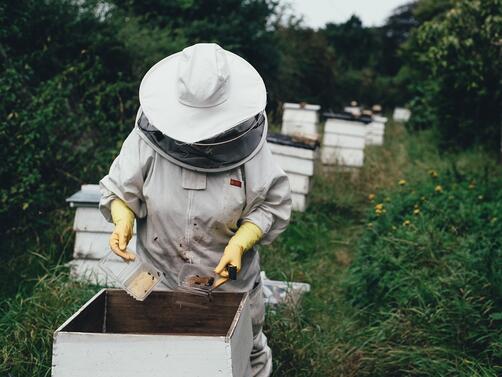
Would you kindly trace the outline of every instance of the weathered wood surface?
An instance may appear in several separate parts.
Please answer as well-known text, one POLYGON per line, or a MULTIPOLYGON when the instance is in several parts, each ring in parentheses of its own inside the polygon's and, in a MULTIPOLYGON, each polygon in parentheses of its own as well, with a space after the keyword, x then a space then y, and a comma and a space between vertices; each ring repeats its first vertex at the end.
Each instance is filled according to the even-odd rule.
POLYGON ((52 377, 114 377, 151 376, 155 377, 176 376, 225 376, 232 377, 245 375, 252 346, 252 332, 247 295, 223 293, 214 294, 213 302, 208 302, 207 298, 185 294, 181 301, 198 301, 199 309, 181 303, 174 292, 155 292, 144 302, 137 302, 123 292, 103 290, 90 301, 59 328, 55 331, 53 348, 52 377), (94 321, 96 316, 102 315, 104 319, 93 326, 86 324, 87 320, 94 321), (95 310, 94 316, 87 315, 85 320, 83 316, 95 310))

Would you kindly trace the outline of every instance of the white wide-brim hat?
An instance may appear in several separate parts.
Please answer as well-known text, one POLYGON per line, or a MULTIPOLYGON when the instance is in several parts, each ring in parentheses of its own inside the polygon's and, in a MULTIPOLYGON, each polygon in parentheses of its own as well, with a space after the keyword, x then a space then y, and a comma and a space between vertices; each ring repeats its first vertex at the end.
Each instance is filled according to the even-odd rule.
POLYGON ((266 105, 266 89, 262 78, 252 65, 237 55, 224 49, 213 43, 200 43, 186 48, 182 51, 169 56, 155 64, 145 75, 140 85, 139 97, 141 108, 151 124, 168 137, 186 143, 195 143, 218 135, 236 126, 263 111, 266 105))

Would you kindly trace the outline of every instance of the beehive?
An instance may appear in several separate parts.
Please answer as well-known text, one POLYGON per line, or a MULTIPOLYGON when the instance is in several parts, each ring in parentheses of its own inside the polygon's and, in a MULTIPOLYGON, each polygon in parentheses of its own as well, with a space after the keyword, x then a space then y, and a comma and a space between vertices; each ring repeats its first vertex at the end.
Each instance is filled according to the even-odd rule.
POLYGON ((293 206, 293 210, 304 212, 308 204, 308 199, 312 184, 312 178, 315 172, 316 161, 318 160, 318 142, 304 142, 297 140, 290 136, 278 134, 269 134, 267 140, 274 158, 288 176, 290 184, 293 206))
POLYGON ((383 145, 384 139, 385 130, 385 126, 387 118, 375 115, 372 119, 372 122, 367 125, 366 140, 365 139, 366 145, 383 145))
POLYGON ((397 107, 399 108, 395 108, 393 115, 393 120, 399 122, 407 122, 411 116, 411 111, 405 108, 401 108, 397 107))
POLYGON ((239 377, 249 375, 249 358, 253 343, 248 297, 246 293, 214 293, 212 301, 204 297, 175 292, 154 292, 143 302, 136 301, 121 290, 104 289, 97 294, 55 331, 52 360, 52 377, 113 377, 218 376, 239 377))
POLYGON ((337 165, 347 167, 359 167, 363 166, 364 160, 364 152, 366 133, 366 124, 363 120, 359 120, 351 115, 341 114, 325 114, 330 117, 326 120, 324 134, 321 151, 321 160, 324 165, 337 165))
POLYGON ((318 112, 321 106, 302 103, 298 104, 294 103, 284 103, 283 108, 282 128, 280 133, 287 135, 299 135, 318 136, 318 127, 319 117, 318 112))

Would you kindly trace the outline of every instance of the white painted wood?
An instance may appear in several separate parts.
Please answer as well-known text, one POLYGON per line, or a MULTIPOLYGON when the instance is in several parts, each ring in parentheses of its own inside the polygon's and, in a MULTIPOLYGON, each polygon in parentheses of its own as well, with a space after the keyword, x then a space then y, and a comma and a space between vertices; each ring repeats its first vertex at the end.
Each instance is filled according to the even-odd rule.
MULTIPOLYGON (((111 233, 83 232, 77 232, 75 238, 75 243, 73 256, 75 258, 100 259, 106 255, 109 251, 109 240, 111 233)), ((137 239, 134 235, 127 246, 132 252, 136 251, 136 245, 137 239)))
POLYGON ((318 156, 317 149, 313 150, 302 148, 285 145, 268 142, 268 146, 269 146, 273 154, 278 154, 286 156, 290 156, 310 160, 315 160, 318 156))
POLYGON ((326 121, 325 126, 325 133, 334 133, 340 135, 347 135, 364 137, 366 132, 365 128, 365 124, 362 122, 345 120, 341 119, 330 118, 326 121))
POLYGON ((297 133, 302 134, 318 134, 317 125, 319 121, 318 111, 321 106, 316 105, 285 103, 283 109, 282 127, 281 132, 287 135, 292 135, 297 133))
POLYGON ((124 334, 72 332, 63 330, 82 310, 104 292, 102 290, 54 332, 52 363, 52 377, 136 377, 140 376, 157 377, 200 377, 205 376, 244 377, 247 370, 252 344, 252 331, 248 295, 244 296, 233 323, 227 336, 207 336, 156 334, 124 334))
POLYGON ((289 173, 287 173, 290 185, 291 191, 296 193, 305 194, 305 195, 309 193, 311 186, 312 179, 308 176, 292 173, 287 172, 289 173))
POLYGON ((78 232, 100 232, 110 233, 113 231, 114 225, 106 221, 104 217, 101 213, 98 208, 88 207, 77 207, 75 215, 73 229, 78 232))
POLYGON ((306 210, 308 203, 308 199, 307 195, 291 192, 292 204, 292 209, 295 211, 303 212, 306 210))
POLYGON ((337 147, 322 146, 321 155, 321 160, 323 164, 336 164, 344 166, 353 167, 362 167, 364 162, 364 150, 348 149, 344 149, 337 147))
POLYGON ((393 114, 393 118, 395 121, 402 122, 407 122, 411 116, 411 111, 405 108, 402 108, 396 107, 393 114))
POLYGON ((377 115, 373 115, 373 120, 376 122, 381 123, 385 125, 387 123, 388 119, 389 118, 377 115))
POLYGON ((350 113, 355 116, 360 116, 361 114, 361 108, 357 106, 347 106, 345 107, 344 108, 344 112, 350 113))
POLYGON ((358 135, 354 136, 352 135, 329 133, 325 133, 323 143, 323 145, 328 146, 333 146, 345 148, 358 149, 362 150, 365 146, 365 138, 358 135))
POLYGON ((319 106, 321 105, 302 103, 303 104, 297 103, 289 103, 287 102, 283 104, 283 109, 302 109, 314 111, 319 111, 321 107, 319 106))
POLYGON ((285 172, 289 172, 303 175, 308 176, 312 176, 314 173, 314 161, 305 159, 288 156, 281 155, 277 154, 273 154, 274 158, 279 165, 285 172))
POLYGON ((232 325, 234 327, 227 341, 230 340, 232 371, 234 376, 245 376, 250 368, 250 361, 249 356, 253 348, 251 339, 253 339, 252 326, 249 325, 252 323, 249 300, 249 296, 247 296, 245 301, 241 302, 238 316, 234 317, 234 322, 238 319, 236 323, 232 325))
POLYGON ((374 121, 367 125, 366 142, 367 145, 383 145, 385 124, 380 122, 374 121))
POLYGON ((146 376, 153 377, 178 376, 182 377, 197 376, 233 376, 231 360, 231 349, 230 344, 226 343, 224 337, 203 337, 168 335, 106 334, 76 333, 68 333, 63 332, 55 334, 53 350, 52 377, 131 377, 146 376))
POLYGON ((318 135, 317 123, 306 122, 290 121, 283 121, 281 129, 281 133, 288 135, 298 135, 296 134, 305 135, 318 135))

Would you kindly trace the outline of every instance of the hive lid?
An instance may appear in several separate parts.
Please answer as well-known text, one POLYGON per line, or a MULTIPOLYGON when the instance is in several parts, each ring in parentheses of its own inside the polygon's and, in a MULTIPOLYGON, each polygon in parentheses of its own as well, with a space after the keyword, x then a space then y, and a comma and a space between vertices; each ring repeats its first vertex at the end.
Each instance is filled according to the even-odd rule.
POLYGON ((346 112, 338 113, 330 112, 326 112, 322 115, 327 118, 337 119, 349 121, 361 122, 365 124, 368 124, 372 122, 372 118, 369 116, 362 115, 362 116, 357 117, 350 113, 346 112))
POLYGON ((308 142, 299 140, 299 139, 292 136, 276 133, 269 133, 267 137, 267 141, 271 143, 289 146, 306 149, 311 150, 315 150, 319 145, 319 141, 312 141, 308 142))
POLYGON ((99 190, 99 185, 88 184, 81 186, 81 190, 75 193, 66 199, 66 202, 69 203, 70 207, 99 207, 99 202, 101 198, 101 194, 99 190))
POLYGON ((301 103, 287 103, 287 102, 283 104, 283 108, 286 109, 300 109, 307 110, 316 111, 320 110, 320 105, 312 104, 308 104, 303 102, 301 103))

